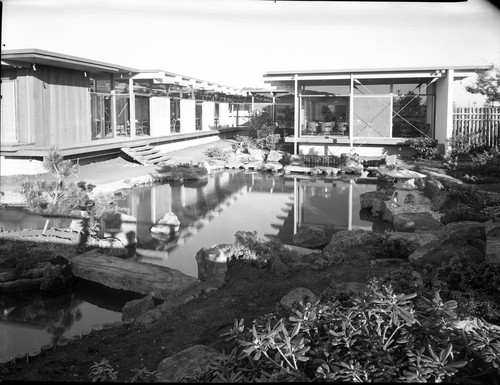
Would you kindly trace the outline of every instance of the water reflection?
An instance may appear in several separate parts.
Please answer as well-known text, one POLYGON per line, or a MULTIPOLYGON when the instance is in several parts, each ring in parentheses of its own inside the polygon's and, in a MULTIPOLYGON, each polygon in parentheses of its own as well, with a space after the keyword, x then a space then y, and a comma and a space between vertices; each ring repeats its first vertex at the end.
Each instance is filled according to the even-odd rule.
POLYGON ((194 257, 199 249, 221 243, 233 243, 236 231, 257 231, 258 235, 269 239, 277 238, 284 243, 292 243, 292 236, 303 226, 310 225, 321 226, 330 234, 346 229, 359 229, 372 230, 374 225, 371 218, 361 218, 359 194, 377 189, 375 184, 358 184, 352 179, 330 178, 316 178, 305 176, 293 176, 277 177, 267 173, 231 171, 213 176, 201 185, 193 185, 176 183, 143 187, 131 190, 120 202, 120 206, 128 208, 137 221, 138 254, 142 261, 171 267, 193 276, 197 277, 197 265, 194 257), (169 211, 175 213, 181 223, 178 233, 160 234, 151 233, 151 227, 169 211))
POLYGON ((73 293, 58 293, 47 295, 38 294, 18 296, 8 295, 0 296, 0 359, 11 357, 36 350, 44 345, 56 343, 61 338, 69 338, 91 330, 93 325, 115 322, 121 320, 121 309, 127 301, 141 297, 135 294, 108 289, 99 285, 85 283, 78 285, 73 293))

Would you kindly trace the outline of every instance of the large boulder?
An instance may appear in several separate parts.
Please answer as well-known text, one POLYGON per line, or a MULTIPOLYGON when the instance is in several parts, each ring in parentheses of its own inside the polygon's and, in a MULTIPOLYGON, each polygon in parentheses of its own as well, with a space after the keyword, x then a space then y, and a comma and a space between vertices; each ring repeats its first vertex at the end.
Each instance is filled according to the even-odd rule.
POLYGON ((493 264, 500 265, 500 238, 492 237, 487 236, 486 255, 486 261, 489 263, 493 264))
POLYGON ((367 209, 371 208, 372 215, 377 216, 381 216, 384 212, 386 207, 384 203, 385 202, 390 200, 389 196, 385 193, 381 191, 370 191, 360 195, 360 203, 362 209, 366 208, 367 209))
POLYGON ((429 242, 409 256, 409 261, 414 264, 422 266, 426 264, 439 265, 449 260, 460 253, 463 253, 469 257, 472 262, 477 263, 485 260, 486 256, 486 229, 484 224, 477 222, 456 222, 447 225, 442 229, 438 233, 435 240, 429 242))
POLYGON ((222 357, 222 354, 217 351, 214 348, 202 345, 195 345, 177 353, 161 361, 156 371, 157 382, 180 382, 183 377, 187 375, 192 375, 196 372, 201 371, 208 367, 212 360, 222 357))
POLYGON ((442 223, 446 224, 454 222, 466 221, 485 222, 488 220, 488 216, 483 212, 479 211, 468 205, 458 202, 453 208, 445 209, 441 221, 442 223))
POLYGON ((301 247, 310 248, 315 248, 326 245, 329 241, 326 232, 323 228, 316 226, 303 226, 293 237, 293 244, 301 247))
POLYGON ((443 184, 438 180, 432 179, 430 179, 425 181, 424 189, 424 193, 429 197, 432 197, 442 191, 444 188, 443 184))
POLYGON ((292 290, 280 300, 280 305, 285 309, 289 311, 293 311, 295 309, 300 310, 308 303, 314 303, 317 299, 316 295, 310 290, 303 287, 299 287, 292 290))
POLYGON ((266 161, 269 162, 278 162, 283 158, 283 154, 277 151, 273 150, 271 150, 267 157, 266 161))
POLYGON ((434 218, 430 213, 426 212, 416 212, 414 213, 410 212, 408 213, 403 213, 397 214, 393 216, 393 223, 395 231, 402 232, 414 232, 415 230, 426 231, 436 231, 442 228, 443 224, 439 221, 434 218))
POLYGON ((389 240, 401 239, 410 243, 410 247, 414 248, 415 250, 423 246, 436 238, 435 232, 423 232, 419 231, 411 232, 403 232, 395 231, 386 233, 389 240))
POLYGON ((222 287, 224 283, 227 270, 227 263, 230 256, 227 252, 227 247, 223 245, 217 245, 207 249, 205 248, 200 249, 195 256, 198 266, 198 280, 209 283, 218 288, 222 287))
POLYGON ((377 235, 371 232, 366 231, 362 230, 344 230, 334 234, 328 244, 323 251, 324 254, 330 254, 336 252, 343 251, 349 248, 362 245, 370 244, 374 244, 377 239, 377 235))
POLYGON ((263 164, 261 169, 264 171, 268 171, 275 172, 279 171, 283 169, 283 165, 281 163, 277 162, 267 162, 263 164))
POLYGON ((154 308, 154 301, 152 295, 147 295, 141 299, 133 300, 126 303, 122 309, 122 320, 126 320, 132 318, 136 318, 150 310, 154 308))
POLYGON ((158 233, 168 235, 173 235, 178 232, 181 224, 176 214, 171 211, 165 214, 151 229, 151 233, 158 233))

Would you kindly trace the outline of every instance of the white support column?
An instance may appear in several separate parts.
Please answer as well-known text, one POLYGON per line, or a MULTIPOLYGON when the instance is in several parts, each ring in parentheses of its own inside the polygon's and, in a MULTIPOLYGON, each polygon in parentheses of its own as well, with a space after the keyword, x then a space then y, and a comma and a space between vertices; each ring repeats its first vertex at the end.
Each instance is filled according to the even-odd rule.
POLYGON ((298 151, 298 140, 299 124, 300 126, 299 119, 299 105, 298 100, 299 102, 298 95, 298 76, 296 73, 294 76, 294 154, 297 155, 298 151))
POLYGON ((115 90, 112 90, 111 93, 111 115, 112 135, 114 139, 117 135, 116 134, 116 94, 115 90))
POLYGON ((130 137, 134 139, 136 136, 135 119, 136 121, 135 106, 135 98, 133 86, 133 80, 131 77, 129 80, 129 99, 130 121, 130 137))
POLYGON ((451 149, 448 140, 453 136, 453 101, 454 97, 453 93, 454 69, 448 69, 446 76, 439 79, 436 83, 436 103, 435 138, 438 142, 440 144, 444 145, 445 154, 449 153, 451 149))
POLYGON ((353 92, 354 86, 354 82, 353 75, 351 72, 350 77, 350 91, 349 104, 350 102, 349 111, 349 135, 350 151, 352 154, 353 148, 353 142, 354 138, 353 138, 354 116, 354 90, 353 92))

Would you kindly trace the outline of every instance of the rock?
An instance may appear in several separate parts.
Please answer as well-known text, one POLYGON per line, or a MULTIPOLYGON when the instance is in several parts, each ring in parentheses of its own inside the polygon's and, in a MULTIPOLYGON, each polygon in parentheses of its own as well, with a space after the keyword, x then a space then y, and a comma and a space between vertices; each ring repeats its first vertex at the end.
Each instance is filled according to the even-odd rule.
POLYGON ((271 258, 269 267, 273 275, 274 276, 278 278, 283 279, 288 278, 291 274, 292 276, 292 272, 289 266, 285 263, 283 261, 279 256, 275 256, 274 258, 271 258))
POLYGON ((491 220, 485 223, 487 235, 488 237, 499 238, 500 238, 500 221, 497 221, 491 220))
POLYGON ((418 231, 412 232, 401 232, 395 231, 386 233, 389 240, 396 239, 403 239, 409 242, 415 250, 423 246, 436 238, 435 232, 422 232, 418 231))
POLYGON ((198 251, 195 257, 198 265, 198 280, 209 283, 218 288, 222 287, 225 281, 225 276, 227 272, 227 262, 230 256, 226 252, 227 246, 223 245, 217 245, 207 249, 203 248, 198 251))
POLYGON ((318 174, 318 170, 315 168, 302 166, 292 165, 288 165, 284 167, 285 173, 302 173, 314 175, 318 174))
POLYGON ((377 239, 377 235, 371 232, 366 231, 362 230, 343 230, 333 235, 328 245, 324 248, 323 253, 327 256, 336 252, 340 252, 352 247, 369 244, 375 244, 377 239))
MULTIPOLYGON (((98 243, 98 247, 103 250, 103 253, 110 256, 122 258, 128 258, 129 256, 129 250, 131 250, 131 246, 127 251, 127 249, 120 240, 113 238, 106 238, 104 239, 99 239, 98 243)), ((134 249, 134 253, 130 257, 136 254, 134 249)))
POLYGON ((155 298, 168 301, 176 298, 199 287, 200 281, 177 270, 163 266, 130 260, 126 260, 114 257, 104 255, 95 250, 92 250, 87 252, 70 258, 71 269, 74 276, 104 285, 115 289, 126 290, 146 295, 150 294, 155 298))
POLYGON ((371 212, 373 216, 379 216, 383 215, 386 207, 384 203, 385 201, 389 201, 390 198, 382 191, 370 191, 360 195, 360 200, 361 208, 371 208, 371 212))
POLYGON ((152 295, 148 295, 144 297, 145 298, 130 301, 126 303, 122 309, 122 321, 130 318, 136 318, 154 308, 154 301, 152 295))
POLYGON ((364 169, 362 164, 356 164, 353 162, 348 161, 346 166, 343 166, 340 168, 342 172, 350 174, 351 173, 360 174, 363 172, 363 168, 364 169))
POLYGON ((302 247, 311 248, 315 248, 326 245, 328 242, 328 238, 326 232, 323 228, 316 226, 305 226, 300 228, 297 233, 293 237, 293 243, 298 246, 302 247))
POLYGON ((451 193, 447 191, 444 190, 436 192, 434 195, 431 196, 431 209, 435 211, 441 211, 451 200, 451 193))
POLYGON ((311 254, 321 254, 321 250, 307 248, 298 246, 283 244, 283 248, 288 250, 291 251, 298 253, 299 256, 305 256, 311 254))
POLYGON ((428 263, 437 266, 449 260, 460 253, 467 255, 474 264, 485 260, 486 256, 486 229, 484 224, 477 222, 455 222, 447 225, 439 231, 435 240, 429 242, 410 255, 408 259, 410 263, 417 265, 422 266, 428 263))
POLYGON ((272 150, 271 150, 267 157, 266 162, 278 162, 283 158, 283 154, 279 153, 278 151, 272 150))
POLYGON ((365 283, 355 282, 343 282, 335 284, 335 288, 339 291, 340 291, 357 294, 363 294, 366 290, 367 292, 367 286, 365 283))
POLYGON ((248 150, 247 150, 250 155, 255 156, 262 157, 262 159, 263 159, 265 155, 265 151, 261 149, 255 148, 248 148, 248 150))
POLYGON ((40 284, 40 291, 50 291, 63 289, 67 288, 71 286, 73 282, 73 276, 71 272, 71 268, 69 264, 64 265, 48 265, 44 268, 43 273, 42 280, 40 284))
POLYGON ((290 156, 289 165, 294 166, 303 166, 305 165, 303 156, 299 155, 292 155, 290 156))
POLYGON ((490 237, 488 235, 486 245, 486 260, 488 263, 500 265, 500 238, 490 237))
POLYGON ((314 303, 317 299, 314 293, 310 290, 303 287, 299 287, 292 290, 280 300, 280 305, 285 309, 291 311, 294 309, 301 310, 308 303, 314 303))
POLYGON ((426 212, 417 212, 413 213, 402 213, 394 215, 393 219, 393 223, 395 231, 404 232, 414 232, 415 230, 426 231, 436 231, 443 227, 443 224, 434 218, 430 213, 426 212))
POLYGON ((438 180, 432 179, 425 181, 424 190, 425 194, 429 197, 433 197, 444 189, 444 187, 442 183, 438 180))
POLYGON ((488 217, 485 213, 476 210, 470 206, 462 203, 458 201, 455 206, 451 208, 445 209, 441 221, 444 224, 455 222, 465 221, 484 222, 488 221, 488 217))
POLYGON ((100 226, 98 234, 98 238, 102 240, 109 239, 109 242, 103 243, 103 247, 112 249, 117 248, 119 249, 123 247, 126 249, 128 258, 135 256, 135 251, 137 243, 136 233, 137 235, 137 221, 135 217, 118 212, 108 211, 103 214, 99 219, 99 224, 100 226))
POLYGON ((181 382, 182 377, 186 375, 193 375, 196 371, 201 371, 208 367, 212 360, 222 357, 222 354, 213 348, 202 345, 195 345, 162 360, 156 371, 157 378, 157 382, 181 382))
POLYGON ((275 172, 279 171, 283 169, 283 165, 281 163, 277 162, 267 162, 262 166, 262 170, 264 171, 268 171, 275 172))
POLYGON ((171 211, 163 216, 151 229, 150 232, 155 234, 159 233, 167 235, 173 235, 179 231, 180 226, 180 222, 177 216, 171 211))

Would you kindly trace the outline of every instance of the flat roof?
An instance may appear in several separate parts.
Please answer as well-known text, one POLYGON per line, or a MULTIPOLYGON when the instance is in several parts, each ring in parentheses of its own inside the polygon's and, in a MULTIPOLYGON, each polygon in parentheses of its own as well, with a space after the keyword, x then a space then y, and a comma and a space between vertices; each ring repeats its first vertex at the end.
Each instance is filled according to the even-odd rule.
POLYGON ((2 62, 15 65, 16 64, 22 63, 30 65, 34 63, 44 65, 56 66, 75 70, 104 72, 118 73, 123 72, 130 72, 135 73, 140 72, 140 70, 129 67, 102 62, 74 56, 48 51, 32 48, 27 48, 25 49, 1 50, 2 62))
POLYGON ((477 70, 488 70, 493 68, 494 64, 476 64, 478 65, 456 66, 436 66, 414 67, 377 68, 365 68, 343 69, 313 70, 291 70, 269 71, 264 74, 264 77, 295 75, 324 75, 339 74, 337 75, 356 73, 386 73, 395 72, 399 73, 412 72, 423 72, 453 69, 458 71, 473 72, 477 70))
POLYGON ((186 81, 194 81, 198 86, 202 83, 227 89, 227 91, 234 90, 242 91, 241 88, 228 86, 172 72, 158 69, 150 69, 144 70, 84 58, 33 48, 25 48, 23 49, 2 50, 1 53, 2 64, 9 65, 31 66, 33 64, 46 65, 90 72, 124 73, 139 74, 143 74, 142 79, 150 78, 146 75, 151 74, 150 79, 154 79, 161 72, 163 76, 176 77, 186 81))

